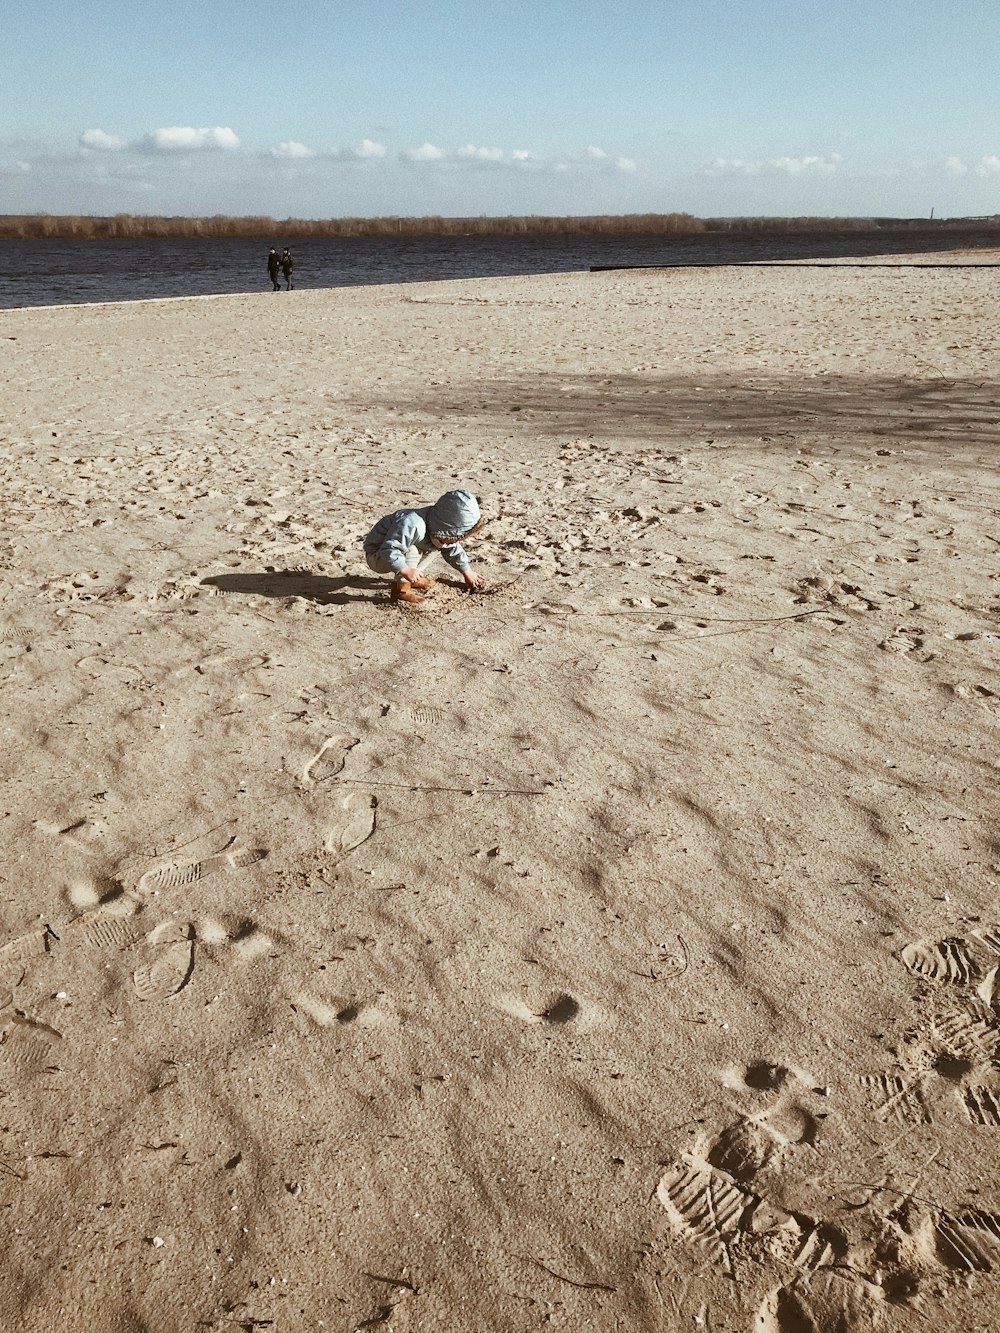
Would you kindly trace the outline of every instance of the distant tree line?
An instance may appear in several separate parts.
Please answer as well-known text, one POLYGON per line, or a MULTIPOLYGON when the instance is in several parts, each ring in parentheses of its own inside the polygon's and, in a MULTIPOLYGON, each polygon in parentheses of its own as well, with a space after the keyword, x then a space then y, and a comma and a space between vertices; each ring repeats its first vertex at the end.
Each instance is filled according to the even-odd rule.
MULTIPOLYGON (((933 222, 924 219, 783 217, 704 218, 678 213, 555 217, 538 216, 504 217, 398 217, 307 219, 254 216, 169 217, 122 214, 108 216, 0 215, 0 237, 101 239, 118 238, 250 238, 292 240, 303 237, 348 237, 492 235, 517 236, 624 234, 665 235, 715 233, 763 233, 848 232, 953 226, 963 219, 933 222)), ((976 223, 994 222, 998 219, 975 219, 976 223)))

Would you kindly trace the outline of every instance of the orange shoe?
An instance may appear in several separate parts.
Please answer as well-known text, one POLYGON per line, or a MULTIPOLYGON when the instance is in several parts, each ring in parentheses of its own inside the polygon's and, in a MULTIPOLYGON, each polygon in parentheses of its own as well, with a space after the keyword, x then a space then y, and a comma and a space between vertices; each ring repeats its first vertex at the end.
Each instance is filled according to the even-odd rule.
POLYGON ((390 598, 392 602, 422 603, 425 598, 412 590, 414 586, 429 586, 428 580, 421 580, 421 584, 411 585, 411 581, 401 578, 396 578, 391 585, 390 598))

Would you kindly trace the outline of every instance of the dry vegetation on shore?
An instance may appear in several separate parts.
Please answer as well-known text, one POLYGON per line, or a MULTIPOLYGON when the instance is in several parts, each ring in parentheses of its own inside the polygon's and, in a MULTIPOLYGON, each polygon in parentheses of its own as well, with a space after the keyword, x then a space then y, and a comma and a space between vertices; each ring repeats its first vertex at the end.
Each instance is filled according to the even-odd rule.
MULTIPOLYGON (((708 232, 757 232, 866 231, 929 225, 922 220, 857 218, 767 217, 702 219, 687 213, 646 214, 555 217, 537 216, 479 217, 399 217, 304 219, 257 216, 168 217, 121 214, 113 216, 0 215, 0 238, 71 238, 82 239, 137 238, 212 238, 265 237, 280 234, 284 237, 324 236, 337 237, 402 235, 407 236, 448 235, 671 234, 698 234, 708 232)), ((949 228, 949 222, 930 225, 949 228)))

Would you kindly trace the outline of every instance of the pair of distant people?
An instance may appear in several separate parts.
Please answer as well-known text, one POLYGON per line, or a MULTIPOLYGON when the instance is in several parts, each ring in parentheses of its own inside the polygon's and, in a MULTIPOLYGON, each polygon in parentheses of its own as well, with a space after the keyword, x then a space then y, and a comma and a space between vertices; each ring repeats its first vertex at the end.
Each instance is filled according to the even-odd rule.
POLYGON ((268 252, 267 261, 267 269, 274 291, 281 290, 278 278, 279 272, 284 278, 287 291, 293 287, 292 276, 294 266, 294 261, 287 246, 279 257, 276 248, 272 246, 268 252))

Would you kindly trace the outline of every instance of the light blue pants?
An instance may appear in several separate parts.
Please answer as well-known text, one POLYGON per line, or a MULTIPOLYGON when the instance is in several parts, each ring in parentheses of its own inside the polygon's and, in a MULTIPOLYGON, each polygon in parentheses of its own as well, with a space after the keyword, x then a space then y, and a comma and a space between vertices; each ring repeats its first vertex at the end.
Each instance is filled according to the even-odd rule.
MULTIPOLYGON (((418 548, 414 546, 407 553, 407 568, 416 568, 421 574, 434 559, 438 553, 434 550, 422 555, 418 548)), ((366 560, 369 568, 378 574, 395 574, 386 557, 382 555, 381 551, 377 549, 371 552, 365 552, 366 560)))

